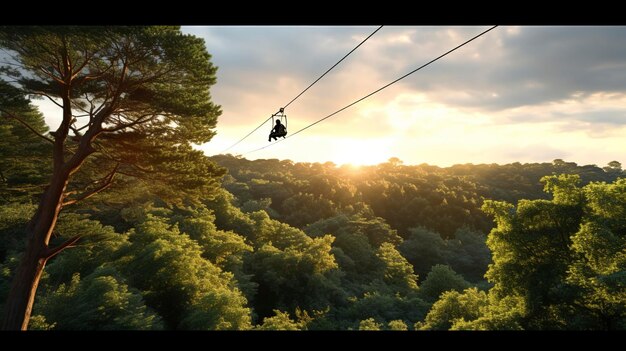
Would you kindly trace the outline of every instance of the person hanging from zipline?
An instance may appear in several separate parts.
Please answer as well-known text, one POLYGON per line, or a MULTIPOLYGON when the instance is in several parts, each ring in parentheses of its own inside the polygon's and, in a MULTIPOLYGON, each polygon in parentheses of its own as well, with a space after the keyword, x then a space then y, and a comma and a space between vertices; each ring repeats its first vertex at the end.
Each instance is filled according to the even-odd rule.
POLYGON ((285 126, 277 119, 276 124, 273 128, 269 136, 268 141, 272 142, 271 141, 272 138, 276 141, 278 137, 283 137, 284 139, 287 133, 285 126))

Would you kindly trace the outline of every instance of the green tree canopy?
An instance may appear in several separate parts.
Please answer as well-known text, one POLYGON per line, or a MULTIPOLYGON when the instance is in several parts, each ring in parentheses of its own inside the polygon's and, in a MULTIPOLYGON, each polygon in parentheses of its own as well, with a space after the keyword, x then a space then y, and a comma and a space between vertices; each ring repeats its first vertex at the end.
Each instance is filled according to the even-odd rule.
POLYGON ((524 301, 523 328, 549 328, 612 329, 624 324, 626 304, 624 266, 626 243, 624 235, 626 212, 625 181, 621 179, 612 184, 591 183, 580 189, 578 176, 561 175, 544 177, 545 189, 554 195, 553 200, 519 201, 517 207, 504 202, 485 202, 484 209, 494 215, 498 226, 489 235, 488 244, 493 252, 494 263, 487 273, 488 279, 495 284, 492 291, 498 299, 520 299, 524 301))
POLYGON ((417 290, 417 277, 413 272, 413 268, 407 261, 395 248, 392 243, 383 243, 378 250, 377 255, 383 262, 385 266, 384 275, 384 280, 388 285, 406 293, 417 290))
POLYGON ((40 312, 46 316, 46 320, 54 321, 51 328, 61 330, 121 330, 162 329, 162 324, 159 317, 151 309, 147 308, 139 291, 130 288, 125 284, 119 281, 118 274, 112 269, 99 269, 82 280, 77 273, 68 284, 62 283, 58 289, 45 296, 38 304, 36 313, 40 312))
POLYGON ((462 292, 454 291, 449 291, 442 294, 440 298, 432 307, 428 313, 423 324, 416 325, 416 329, 429 330, 447 330, 451 328, 455 322, 466 320, 472 320, 477 319, 480 315, 481 308, 487 305, 488 301, 487 295, 483 292, 479 291, 475 288, 471 288, 462 292))
POLYGON ((269 317, 265 317, 262 324, 257 327, 258 330, 300 330, 300 326, 294 321, 290 317, 288 313, 278 310, 274 310, 275 316, 269 317))

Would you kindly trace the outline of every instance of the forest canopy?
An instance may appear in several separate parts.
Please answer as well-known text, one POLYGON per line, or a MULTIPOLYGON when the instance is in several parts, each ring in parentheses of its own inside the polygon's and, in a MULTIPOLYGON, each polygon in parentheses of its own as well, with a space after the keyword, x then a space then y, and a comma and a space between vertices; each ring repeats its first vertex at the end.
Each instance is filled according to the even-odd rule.
MULTIPOLYGON (((553 163, 436 166, 403 164, 396 159, 374 166, 351 167, 325 163, 297 163, 287 160, 248 160, 227 155, 206 158, 224 171, 220 186, 199 197, 200 201, 172 202, 144 189, 150 185, 130 180, 61 214, 56 241, 80 233, 86 234, 80 243, 49 262, 36 298, 30 328, 52 330, 118 329, 275 330, 362 330, 621 329, 625 328, 626 184, 621 166, 582 166, 556 159, 553 163)), ((47 165, 22 159, 25 167, 3 168, 0 213, 0 302, 4 299, 24 241, 19 239, 35 207, 37 185, 47 165), (26 169, 31 176, 21 176, 26 169)), ((35 160, 37 138, 20 137, 21 129, 4 123, 0 149, 14 157, 27 153, 35 160)), ((39 114, 32 112, 33 122, 43 123, 39 114)), ((40 154, 48 152, 42 144, 40 154)))

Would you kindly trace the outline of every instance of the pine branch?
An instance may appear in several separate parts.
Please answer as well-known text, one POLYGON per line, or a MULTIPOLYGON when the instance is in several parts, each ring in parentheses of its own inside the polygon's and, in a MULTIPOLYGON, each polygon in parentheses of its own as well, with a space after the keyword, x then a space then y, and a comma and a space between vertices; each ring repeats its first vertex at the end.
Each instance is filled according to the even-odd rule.
POLYGON ((44 92, 40 91, 28 91, 29 94, 38 95, 39 95, 43 96, 47 98, 53 103, 58 106, 58 107, 63 108, 63 106, 54 100, 51 96, 44 92))
POLYGON ((47 249, 44 255, 44 258, 49 259, 60 253, 62 251, 73 246, 82 236, 81 235, 77 235, 73 237, 65 241, 65 242, 58 246, 52 249, 47 249))
POLYGON ((151 113, 150 114, 146 114, 137 118, 137 119, 131 122, 127 123, 120 123, 118 126, 109 128, 104 128, 103 131, 106 132, 114 132, 122 130, 127 128, 131 128, 134 126, 148 122, 154 119, 155 115, 151 113), (144 118, 147 117, 149 118, 144 118))
POLYGON ((17 116, 3 109, 0 109, 0 113, 1 112, 5 114, 7 118, 11 118, 17 121, 21 124, 23 125, 33 133, 39 137, 53 144, 54 144, 54 141, 35 130, 35 129, 26 122, 17 116))
POLYGON ((120 164, 118 162, 113 170, 103 178, 95 182, 103 182, 101 185, 90 191, 84 193, 75 199, 70 200, 62 203, 63 207, 74 204, 78 202, 89 198, 105 190, 111 186, 115 175, 117 172, 120 164))

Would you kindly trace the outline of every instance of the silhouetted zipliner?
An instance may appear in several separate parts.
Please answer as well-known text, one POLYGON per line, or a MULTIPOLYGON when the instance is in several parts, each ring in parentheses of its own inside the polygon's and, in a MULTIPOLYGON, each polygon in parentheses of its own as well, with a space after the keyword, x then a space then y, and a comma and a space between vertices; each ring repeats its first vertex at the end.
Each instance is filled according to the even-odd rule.
POLYGON ((268 141, 271 141, 272 138, 276 141, 278 137, 283 137, 284 139, 287 134, 287 131, 285 126, 279 121, 281 120, 276 120, 276 124, 272 130, 272 131, 269 136, 268 141))
POLYGON ((280 108, 279 111, 271 116, 272 124, 276 119, 276 124, 273 128, 269 136, 268 141, 272 142, 271 141, 272 137, 276 141, 278 137, 283 137, 284 139, 287 134, 287 116, 284 112, 284 108, 280 108), (284 121, 284 124, 281 122, 284 121))

